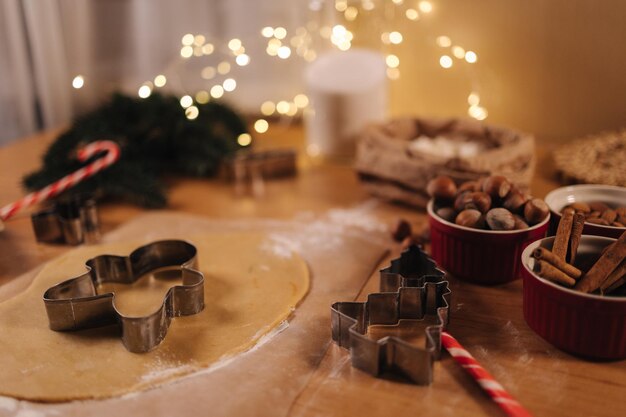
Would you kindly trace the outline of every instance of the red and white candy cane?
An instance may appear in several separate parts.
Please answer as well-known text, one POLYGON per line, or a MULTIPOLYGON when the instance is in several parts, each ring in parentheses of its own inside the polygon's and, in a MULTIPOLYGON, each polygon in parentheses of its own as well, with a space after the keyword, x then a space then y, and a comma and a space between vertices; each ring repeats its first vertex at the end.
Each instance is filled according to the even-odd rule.
POLYGON ((459 364, 472 376, 481 387, 491 398, 508 416, 517 417, 531 417, 531 414, 500 385, 489 372, 487 372, 469 352, 461 346, 459 342, 447 332, 442 332, 442 344, 458 364, 459 364))
POLYGON ((0 209, 0 220, 7 220, 21 210, 28 207, 41 202, 62 192, 114 163, 119 159, 120 153, 119 146, 114 142, 106 140, 93 142, 78 151, 77 158, 81 162, 87 160, 95 154, 106 150, 106 154, 84 167, 39 190, 29 194, 15 202, 7 205, 0 209))

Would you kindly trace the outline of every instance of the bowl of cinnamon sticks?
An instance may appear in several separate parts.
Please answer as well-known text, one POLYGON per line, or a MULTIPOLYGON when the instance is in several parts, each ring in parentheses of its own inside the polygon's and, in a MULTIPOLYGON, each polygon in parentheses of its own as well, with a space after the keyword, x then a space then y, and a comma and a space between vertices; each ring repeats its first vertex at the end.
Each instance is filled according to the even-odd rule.
POLYGON ((558 348, 573 354, 589 358, 610 360, 626 358, 626 231, 617 239, 598 236, 582 235, 582 218, 573 219, 572 209, 565 211, 555 236, 542 239, 532 243, 522 252, 523 278, 523 307, 525 322, 540 336, 558 348))
POLYGON ((626 229, 626 187, 592 184, 581 184, 557 188, 546 195, 545 202, 550 207, 551 217, 549 235, 553 235, 560 220, 564 209, 571 208, 585 216, 585 221, 583 229, 583 234, 618 238, 626 229))

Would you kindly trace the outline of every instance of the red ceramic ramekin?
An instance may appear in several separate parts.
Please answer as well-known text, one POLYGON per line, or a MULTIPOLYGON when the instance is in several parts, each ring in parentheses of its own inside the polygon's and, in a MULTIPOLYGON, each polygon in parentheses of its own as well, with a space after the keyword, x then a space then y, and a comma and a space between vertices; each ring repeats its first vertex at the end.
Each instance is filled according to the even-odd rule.
MULTIPOLYGON (((549 230, 549 235, 555 235, 561 216, 560 212, 566 206, 575 202, 594 202, 599 201, 613 207, 626 206, 626 188, 615 186, 588 184, 583 184, 558 188, 547 194, 545 201, 551 211, 551 218, 549 230)), ((608 237, 617 239, 626 229, 625 227, 606 226, 590 223, 584 223, 583 234, 608 237)))
POLYGON ((437 264, 457 278, 476 283, 490 285, 505 283, 521 278, 520 256, 525 247, 532 242, 544 237, 547 230, 549 216, 541 222, 525 230, 501 231, 481 230, 457 225, 441 218, 434 213, 433 203, 432 199, 427 206, 427 210, 429 217, 431 245, 431 255, 437 264))
MULTIPOLYGON (((626 358, 626 297, 617 297, 592 295, 566 288, 541 278, 532 272, 533 260, 531 255, 534 249, 540 246, 551 249, 555 237, 549 237, 533 243, 524 250, 521 258, 523 266, 523 307, 524 317, 530 328, 547 341, 560 349, 573 354, 594 359, 617 359, 626 358)), ((616 240, 602 237, 583 235, 579 246, 577 258, 598 259, 602 248, 616 240)))

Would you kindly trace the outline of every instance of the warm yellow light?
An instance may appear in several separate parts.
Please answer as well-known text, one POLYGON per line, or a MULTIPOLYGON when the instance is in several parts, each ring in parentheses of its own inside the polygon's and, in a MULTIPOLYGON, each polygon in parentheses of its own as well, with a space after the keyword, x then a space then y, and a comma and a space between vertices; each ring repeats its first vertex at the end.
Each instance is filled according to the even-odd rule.
POLYGON ((276 49, 282 46, 282 42, 280 40, 276 39, 272 39, 268 41, 268 46, 275 47, 276 49))
POLYGON ((237 56, 235 60, 236 63, 240 66, 244 66, 248 65, 250 61, 250 57, 246 54, 242 54, 238 56, 237 56))
POLYGON ((274 36, 274 30, 272 27, 266 26, 268 27, 264 27, 261 31, 262 36, 266 38, 272 38, 270 37, 274 36))
POLYGON ((206 67, 204 67, 201 71, 201 77, 204 79, 208 80, 214 78, 216 74, 216 71, 214 67, 208 66, 206 67))
POLYGON ((473 63, 477 62, 477 55, 475 52, 471 51, 467 51, 465 54, 465 60, 469 63, 473 63))
POLYGON ((465 51, 462 47, 458 46, 453 46, 451 50, 453 55, 457 58, 459 59, 463 59, 465 55, 465 51))
POLYGON ((201 35, 195 35, 193 43, 198 46, 202 46, 205 42, 206 40, 205 36, 201 35))
POLYGON ((307 146, 307 154, 312 157, 315 157, 320 155, 320 151, 319 146, 314 144, 311 144, 307 146))
POLYGON ((322 38, 327 39, 332 35, 332 28, 328 26, 324 26, 320 28, 319 33, 322 38))
POLYGON ((195 106, 190 106, 192 107, 188 107, 185 111, 185 114, 187 118, 187 119, 192 120, 196 119, 198 117, 199 113, 199 109, 195 106))
POLYGON ((202 50, 203 54, 208 55, 212 54, 214 51, 214 45, 210 43, 209 43, 202 45, 202 50))
POLYGON ((220 74, 224 75, 230 72, 231 68, 231 66, 228 62, 224 61, 222 62, 220 62, 217 67, 217 72, 220 74))
POLYGON ((263 133, 267 132, 269 128, 269 124, 266 120, 262 119, 258 119, 254 124, 254 129, 259 133, 263 133))
POLYGON ((196 93, 195 98, 196 102, 200 104, 205 104, 209 102, 210 101, 210 97, 209 93, 205 90, 201 90, 196 93))
POLYGON ((232 51, 235 56, 238 56, 245 53, 245 47, 242 46, 236 50, 232 51))
POLYGON ((276 109, 279 114, 286 114, 289 110, 289 103, 286 101, 279 101, 276 106, 276 109))
POLYGON ((159 74, 154 79, 154 85, 159 88, 165 86, 167 82, 167 79, 165 75, 159 74))
POLYGON ((395 55, 391 54, 386 56, 386 63, 388 67, 392 68, 396 68, 399 66, 400 62, 399 58, 395 55))
POLYGON ((335 9, 340 12, 344 12, 348 7, 347 0, 336 0, 335 3, 335 9))
POLYGON ((180 104, 183 108, 187 108, 191 106, 193 104, 193 100, 191 96, 187 95, 184 95, 180 100, 180 104))
POLYGON ((180 53, 181 57, 185 58, 189 58, 193 55, 194 51, 193 47, 189 46, 185 46, 181 48, 180 53))
POLYGON ((195 38, 193 34, 188 33, 183 36, 181 41, 182 45, 184 45, 189 46, 193 44, 195 38))
POLYGON ((349 6, 344 12, 344 16, 347 21, 353 21, 357 18, 358 14, 358 10, 356 7, 352 6, 349 6))
POLYGON ((238 136, 237 141, 239 145, 244 147, 250 145, 252 141, 252 138, 250 134, 246 133, 243 133, 238 136))
POLYGON ((336 46, 342 51, 346 51, 350 49, 351 47, 351 43, 348 41, 342 41, 344 42, 339 42, 336 46))
POLYGON ((439 62, 441 66, 442 67, 446 69, 447 69, 453 66, 453 62, 451 57, 447 55, 443 55, 442 57, 441 55, 439 62))
POLYGON ((437 45, 441 47, 450 47, 451 45, 451 39, 447 36, 438 36, 436 40, 437 45))
POLYGON ((285 28, 281 27, 276 27, 273 34, 275 38, 283 40, 287 35, 287 31, 285 28))
POLYGON ((232 78, 228 78, 224 80, 223 84, 222 84, 225 91, 229 92, 234 91, 237 85, 236 81, 232 78))
POLYGON ((282 59, 288 59, 291 54, 291 49, 287 46, 282 46, 278 49, 277 53, 278 57, 282 59))
POLYGON ((471 106, 477 106, 480 102, 480 97, 477 92, 473 92, 468 95, 468 104, 471 106))
POLYGON ((393 0, 393 3, 397 5, 401 5, 405 2, 402 0, 393 0))
POLYGON ((224 93, 224 90, 222 86, 220 85, 214 85, 210 90, 210 94, 212 98, 218 99, 222 97, 224 93))
POLYGON ((272 45, 268 45, 266 49, 266 53, 270 56, 276 56, 279 48, 272 45))
POLYGON ((294 101, 295 105, 299 108, 304 108, 309 105, 309 101, 308 97, 304 94, 299 94, 294 97, 294 101))
POLYGON ((385 44, 390 44, 390 39, 389 34, 390 36, 389 32, 383 32, 381 35, 381 41, 385 44))
POLYGON ((72 84, 73 88, 78 89, 82 88, 84 85, 84 78, 82 75, 79 75, 75 76, 72 82, 72 84))
POLYGON ((403 37, 401 33, 397 31, 394 31, 389 34, 389 39, 392 44, 399 44, 403 41, 403 37))
POLYGON ((276 108, 275 104, 271 101, 266 101, 264 102, 263 102, 260 109, 262 114, 266 116, 270 116, 271 115, 275 112, 276 108))
POLYGON ((292 117, 296 115, 298 110, 298 108, 295 103, 288 103, 288 109, 286 113, 286 115, 292 117))
POLYGON ((202 47, 198 46, 195 46, 193 49, 193 55, 197 57, 198 57, 203 55, 203 52, 202 47))
POLYGON ((237 38, 232 38, 228 43, 228 47, 231 51, 235 51, 239 50, 242 46, 242 44, 241 40, 237 38))
POLYGON ((483 120, 487 118, 488 114, 487 110, 483 107, 477 105, 473 105, 475 106, 471 106, 468 110, 468 114, 472 117, 478 120, 483 120))
POLYGON ((149 85, 143 84, 138 90, 138 96, 141 98, 147 98, 151 95, 152 91, 151 87, 149 85))
POLYGON ((395 80, 399 79, 400 75, 400 70, 397 68, 387 68, 386 71, 387 77, 391 80, 395 80))
POLYGON ((410 8, 405 11, 405 16, 410 20, 414 21, 419 19, 419 13, 414 9, 410 8))
POLYGON ((431 12, 433 8, 432 4, 428 1, 423 1, 419 2, 418 6, 421 11, 425 13, 429 13, 431 12))
POLYGON ((361 7, 366 11, 370 11, 374 9, 375 8, 375 4, 370 0, 363 0, 361 7))
POLYGON ((304 54, 304 58, 307 62, 311 62, 315 60, 317 56, 316 52, 313 50, 307 50, 304 54))

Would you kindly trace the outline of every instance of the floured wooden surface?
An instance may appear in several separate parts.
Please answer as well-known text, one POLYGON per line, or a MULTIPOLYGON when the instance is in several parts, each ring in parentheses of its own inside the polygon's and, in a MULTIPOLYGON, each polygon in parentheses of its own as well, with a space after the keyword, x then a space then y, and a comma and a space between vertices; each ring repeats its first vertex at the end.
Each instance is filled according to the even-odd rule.
MULTIPOLYGON (((264 232, 276 254, 286 250, 299 252, 309 264, 312 278, 310 292, 289 320, 289 326, 266 343, 225 363, 216 369, 201 372, 155 389, 112 399, 58 404, 38 404, 4 398, 0 401, 0 415, 16 415, 26 412, 32 415, 62 414, 67 415, 109 415, 114 414, 155 415, 210 414, 215 416, 224 415, 285 415, 317 366, 330 340, 329 307, 333 301, 353 298, 385 252, 387 242, 382 234, 371 230, 366 234, 344 224, 325 219, 310 219, 300 222, 214 222, 201 218, 175 214, 151 214, 139 217, 107 236, 105 242, 123 241, 142 239, 185 238, 198 233, 242 230, 264 232)), ((32 280, 33 274, 26 274, 0 294, 4 298, 32 280)))

